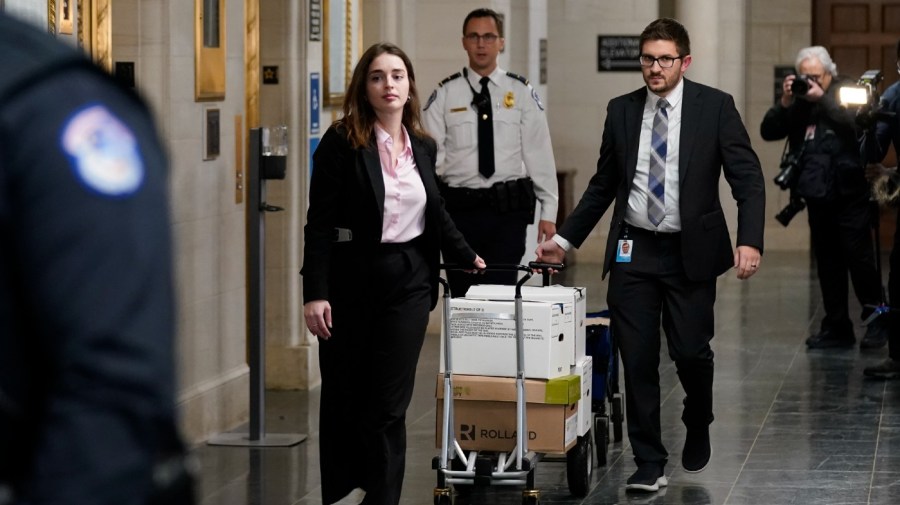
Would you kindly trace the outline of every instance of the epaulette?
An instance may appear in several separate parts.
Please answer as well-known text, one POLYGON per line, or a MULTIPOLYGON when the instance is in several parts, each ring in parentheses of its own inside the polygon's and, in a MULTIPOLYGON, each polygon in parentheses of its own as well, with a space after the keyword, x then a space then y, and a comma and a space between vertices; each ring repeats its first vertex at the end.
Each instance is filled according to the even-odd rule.
POLYGON ((439 86, 440 87, 441 87, 446 83, 451 81, 462 76, 462 72, 457 72, 453 74, 440 81, 439 86))
POLYGON ((523 76, 508 71, 507 70, 506 75, 521 82, 527 86, 531 87, 530 86, 528 79, 523 76))

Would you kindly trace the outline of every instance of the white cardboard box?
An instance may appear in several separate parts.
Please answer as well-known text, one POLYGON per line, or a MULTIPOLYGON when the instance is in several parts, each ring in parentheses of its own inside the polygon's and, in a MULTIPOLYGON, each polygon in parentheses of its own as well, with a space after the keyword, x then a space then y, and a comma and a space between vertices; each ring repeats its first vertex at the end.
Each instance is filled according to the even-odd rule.
POLYGON ((593 365, 591 356, 584 356, 579 361, 579 363, 572 367, 572 374, 577 375, 581 377, 581 397, 578 403, 578 422, 577 435, 582 436, 589 432, 591 428, 593 420, 592 405, 592 381, 593 365))
MULTIPOLYGON (((515 303, 510 301, 476 300, 464 298, 453 298, 450 302, 451 366, 453 373, 502 377, 516 377, 517 368, 515 303)), ((570 374, 571 339, 565 339, 561 328, 562 304, 546 302, 523 302, 523 328, 525 344, 525 376, 529 378, 548 379, 570 374)), ((441 371, 444 371, 443 346, 442 341, 441 371)))
MULTIPOLYGON (((586 288, 580 287, 568 287, 555 285, 546 287, 528 286, 522 286, 522 296, 524 301, 532 301, 555 302, 563 303, 563 321, 565 338, 571 338, 572 352, 569 364, 574 367, 586 353, 586 328, 585 324, 586 306, 586 288)), ((466 298, 490 300, 513 300, 515 295, 515 286, 501 285, 474 285, 467 291, 466 298)))

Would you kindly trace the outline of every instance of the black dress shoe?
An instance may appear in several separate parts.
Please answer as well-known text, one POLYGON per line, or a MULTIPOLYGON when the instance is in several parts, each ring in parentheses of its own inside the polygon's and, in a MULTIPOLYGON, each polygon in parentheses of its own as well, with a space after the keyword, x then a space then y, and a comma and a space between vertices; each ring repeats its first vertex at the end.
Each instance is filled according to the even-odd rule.
POLYGON ((835 331, 828 329, 824 329, 817 334, 811 336, 806 340, 806 344, 810 349, 839 348, 853 347, 855 344, 855 338, 852 331, 844 332, 835 331))
POLYGON ((691 473, 695 473, 703 471, 709 463, 712 451, 710 443, 709 432, 708 426, 700 428, 690 428, 688 429, 684 447, 682 454, 682 464, 686 472, 691 473))
POLYGON ((900 378, 900 361, 887 358, 886 359, 873 366, 866 367, 864 370, 864 376, 887 380, 900 378))
POLYGON ((871 321, 867 326, 866 332, 860 343, 860 349, 877 349, 887 345, 889 330, 887 320, 883 315, 871 321))
POLYGON ((635 492, 656 492, 662 487, 666 487, 668 483, 667 479, 664 473, 664 467, 656 463, 645 463, 638 466, 637 471, 632 474, 628 479, 626 483, 626 491, 635 492))

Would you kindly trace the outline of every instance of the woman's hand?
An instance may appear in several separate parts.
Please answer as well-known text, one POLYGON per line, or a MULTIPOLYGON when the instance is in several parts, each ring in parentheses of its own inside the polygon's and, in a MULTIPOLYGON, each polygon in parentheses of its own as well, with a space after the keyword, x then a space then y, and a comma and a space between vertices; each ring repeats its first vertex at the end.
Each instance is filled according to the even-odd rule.
POLYGON ((483 271, 486 267, 486 262, 479 256, 477 254, 475 260, 473 261, 474 269, 469 270, 465 270, 465 272, 470 273, 483 273, 483 271))

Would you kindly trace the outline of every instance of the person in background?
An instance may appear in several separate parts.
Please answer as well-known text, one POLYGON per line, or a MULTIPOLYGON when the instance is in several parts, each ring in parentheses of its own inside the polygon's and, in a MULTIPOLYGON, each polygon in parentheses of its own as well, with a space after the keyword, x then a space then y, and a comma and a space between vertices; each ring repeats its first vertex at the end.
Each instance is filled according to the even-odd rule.
MULTIPOLYGON (((469 57, 468 66, 443 80, 430 97, 423 112, 425 127, 438 143, 437 168, 447 209, 466 239, 489 264, 519 264, 525 252, 527 226, 534 222, 536 201, 541 202, 537 229, 538 243, 554 235, 558 201, 556 169, 544 107, 536 92, 525 78, 499 68, 497 59, 505 44, 502 16, 493 10, 481 8, 468 13, 463 23, 462 44, 469 57)), ((514 284, 517 278, 516 271, 494 271, 477 277, 460 272, 448 272, 452 296, 463 297, 472 283, 499 284, 514 284)))
MULTIPOLYGON (((809 349, 844 347, 853 347, 856 340, 848 305, 848 273, 862 309, 861 319, 866 320, 883 301, 883 291, 876 267, 871 229, 874 209, 859 152, 854 112, 840 106, 837 99, 837 89, 847 81, 838 77, 837 68, 824 46, 802 48, 798 53, 795 66, 798 75, 787 76, 782 83, 783 93, 779 101, 768 110, 760 126, 761 138, 771 141, 788 138, 790 152, 802 153, 799 160, 799 174, 791 190, 803 198, 807 205, 811 240, 814 252, 825 314, 819 332, 805 339, 809 349)), ((879 316, 870 322, 860 343, 861 348, 877 348, 886 345, 887 325, 884 317, 879 316)))
MULTIPOLYGON (((897 307, 900 300, 900 219, 897 219, 897 229, 894 234, 894 242, 889 261, 890 265, 888 284, 889 301, 892 307, 887 314, 880 316, 887 319, 888 335, 888 357, 876 364, 865 368, 864 375, 883 379, 893 379, 900 378, 900 316, 897 312, 897 307)), ((893 144, 895 153, 900 152, 900 105, 900 82, 894 82, 885 92, 882 97, 882 111, 893 114, 882 116, 875 126, 874 138, 867 136, 866 148, 867 162, 872 163, 880 163, 888 153, 889 146, 893 144)), ((900 40, 897 44, 897 70, 900 74, 900 40)), ((896 201, 892 204, 897 205, 896 201)))
POLYGON ((148 108, 136 95, 126 90, 77 51, 42 32, 0 13, 0 324, 0 501, 20 505, 175 505, 193 503, 191 483, 176 426, 174 353, 175 322, 170 231, 167 196, 168 163, 148 108))
POLYGON ((486 263, 470 248, 443 207, 435 174, 436 145, 421 127, 420 108, 413 67, 407 55, 394 44, 380 43, 369 47, 357 64, 343 102, 343 116, 327 130, 314 154, 302 271, 305 321, 310 331, 319 338, 319 356, 322 379, 320 422, 320 459, 323 504, 395 505, 399 503, 405 465, 406 438, 405 416, 413 390, 416 367, 430 312, 437 304, 440 254, 445 260, 483 269, 486 263), (349 456, 361 464, 346 464, 349 456))
POLYGON ((668 485, 665 469, 669 457, 661 437, 659 371, 660 323, 665 332, 668 350, 686 394, 682 416, 687 431, 681 458, 685 472, 702 472, 712 456, 708 426, 713 422, 713 352, 709 343, 714 335, 714 309, 717 276, 734 267, 740 280, 749 278, 758 271, 763 247, 765 200, 763 173, 731 95, 683 78, 692 62, 688 32, 677 20, 664 18, 651 22, 640 35, 640 62, 646 86, 609 101, 596 171, 576 208, 565 220, 557 235, 539 245, 536 253, 539 261, 561 263, 570 247, 580 247, 611 204, 615 201, 602 276, 610 275, 607 300, 610 308, 611 329, 619 346, 624 367, 628 434, 637 469, 626 481, 626 491, 653 492, 668 485), (734 252, 719 196, 719 178, 723 174, 737 203, 737 246, 734 252))

